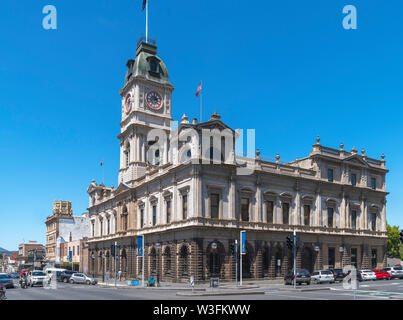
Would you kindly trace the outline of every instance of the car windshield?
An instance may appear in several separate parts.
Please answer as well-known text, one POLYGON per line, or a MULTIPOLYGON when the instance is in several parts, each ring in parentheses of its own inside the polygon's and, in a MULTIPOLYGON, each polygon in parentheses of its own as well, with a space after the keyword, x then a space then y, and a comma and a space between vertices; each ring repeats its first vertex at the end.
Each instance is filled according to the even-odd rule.
POLYGON ((47 275, 43 272, 33 272, 32 275, 35 276, 45 276, 47 275))
POLYGON ((360 272, 367 273, 371 273, 374 271, 368 270, 363 270, 360 272))
POLYGON ((328 270, 324 270, 326 271, 323 271, 320 273, 325 274, 332 274, 332 272, 328 270))
POLYGON ((0 274, 0 279, 10 279, 10 276, 6 274, 0 274))
POLYGON ((398 267, 394 267, 394 270, 403 270, 403 268, 400 266, 396 266, 398 267))

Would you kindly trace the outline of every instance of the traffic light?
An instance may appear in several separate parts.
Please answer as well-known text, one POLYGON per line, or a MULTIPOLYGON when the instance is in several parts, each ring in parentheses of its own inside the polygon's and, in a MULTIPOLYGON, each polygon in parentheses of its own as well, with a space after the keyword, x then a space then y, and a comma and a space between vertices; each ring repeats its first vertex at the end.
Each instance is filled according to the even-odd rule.
POLYGON ((288 248, 291 249, 293 248, 293 244, 294 238, 293 240, 293 235, 288 235, 287 238, 286 243, 288 248))
POLYGON ((230 245, 230 251, 233 256, 235 253, 235 245, 236 244, 232 243, 230 245))
POLYGON ((400 242, 403 243, 403 230, 401 230, 400 233, 400 242))
POLYGON ((115 246, 113 243, 111 246, 111 256, 115 257, 115 246))

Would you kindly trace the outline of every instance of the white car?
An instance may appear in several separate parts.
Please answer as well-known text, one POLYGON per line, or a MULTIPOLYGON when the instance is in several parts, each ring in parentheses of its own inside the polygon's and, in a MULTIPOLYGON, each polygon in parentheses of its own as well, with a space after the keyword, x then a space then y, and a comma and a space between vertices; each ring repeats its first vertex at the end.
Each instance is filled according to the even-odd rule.
POLYGON ((361 276, 361 280, 364 281, 373 280, 373 281, 377 280, 376 273, 374 271, 370 270, 360 270, 359 272, 361 276))
POLYGON ((40 270, 33 270, 35 271, 30 271, 27 278, 27 284, 32 287, 35 285, 39 285, 43 286, 44 283, 49 281, 48 275, 44 272, 40 270))
POLYGON ((401 266, 395 266, 391 267, 388 267, 384 269, 389 273, 390 277, 390 279, 396 278, 401 279, 403 278, 403 267, 401 266))
POLYGON ((314 271, 311 275, 311 281, 314 283, 323 283, 327 282, 330 283, 334 283, 335 281, 333 273, 329 270, 321 270, 317 271, 314 271))

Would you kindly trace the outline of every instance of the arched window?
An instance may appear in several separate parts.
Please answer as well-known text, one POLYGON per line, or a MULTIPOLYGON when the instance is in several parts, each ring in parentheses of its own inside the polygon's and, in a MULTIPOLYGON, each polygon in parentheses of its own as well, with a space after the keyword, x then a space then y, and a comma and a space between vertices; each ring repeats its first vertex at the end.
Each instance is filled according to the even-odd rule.
POLYGON ((180 272, 182 276, 187 276, 189 272, 189 254, 188 249, 186 245, 183 245, 180 250, 179 260, 180 258, 179 264, 181 269, 180 272))
POLYGON ((164 254, 165 261, 164 262, 164 270, 165 274, 170 274, 171 272, 171 251, 170 247, 167 246, 165 249, 164 254))
POLYGON ((283 224, 289 224, 289 216, 290 204, 287 202, 283 202, 282 205, 283 220, 283 224))
POLYGON ((150 273, 152 274, 156 274, 157 272, 157 258, 156 249, 154 248, 152 248, 150 252, 150 273))
POLYGON ((311 210, 310 205, 305 205, 303 206, 304 214, 304 225, 309 226, 310 224, 310 214, 311 210))
POLYGON ((125 155, 125 163, 126 167, 128 167, 130 162, 130 143, 127 143, 125 149, 124 153, 125 155))

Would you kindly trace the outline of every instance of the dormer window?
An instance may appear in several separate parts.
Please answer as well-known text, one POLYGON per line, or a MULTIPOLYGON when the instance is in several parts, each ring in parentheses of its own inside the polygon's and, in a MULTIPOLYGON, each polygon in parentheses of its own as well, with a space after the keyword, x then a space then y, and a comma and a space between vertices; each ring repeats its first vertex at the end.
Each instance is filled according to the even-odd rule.
POLYGON ((147 60, 149 63, 149 72, 151 76, 160 78, 160 74, 164 75, 164 74, 160 65, 160 60, 154 56, 151 56, 147 58, 147 60))

